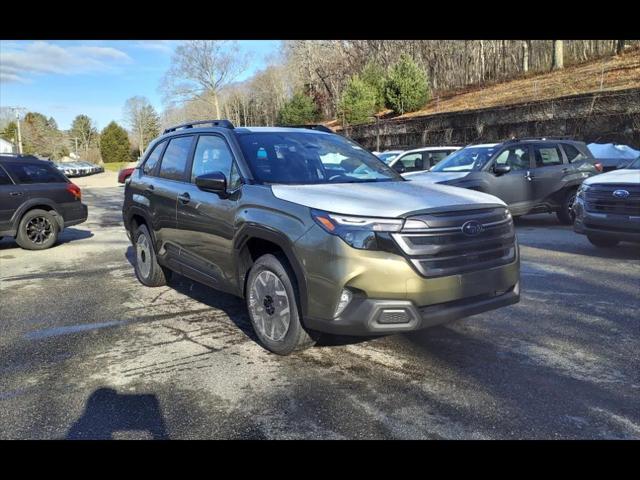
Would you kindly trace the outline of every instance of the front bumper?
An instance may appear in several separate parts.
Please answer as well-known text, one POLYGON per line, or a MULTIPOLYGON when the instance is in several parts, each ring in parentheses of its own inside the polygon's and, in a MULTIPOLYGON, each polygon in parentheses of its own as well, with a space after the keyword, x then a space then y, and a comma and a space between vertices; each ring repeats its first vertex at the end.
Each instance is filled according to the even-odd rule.
POLYGON ((640 242, 640 217, 605 213, 598 213, 590 212, 585 209, 583 200, 578 198, 574 206, 574 211, 576 215, 574 226, 574 232, 581 234, 617 239, 623 241, 640 242))
POLYGON ((340 317, 330 321, 325 321, 312 318, 305 318, 305 325, 312 329, 332 334, 353 335, 370 335, 396 333, 423 329, 514 304, 519 302, 520 296, 520 287, 518 282, 507 291, 488 294, 417 308, 411 301, 381 300, 363 298, 354 300, 340 317))
MULTIPOLYGON (((349 246, 339 238, 326 233, 315 225, 295 243, 295 250, 305 274, 306 286, 306 311, 304 315, 305 326, 323 332, 350 335, 362 335, 397 332, 419 329, 519 302, 519 253, 517 247, 514 261, 504 265, 440 277, 427 278, 419 274, 404 256, 383 251, 358 250, 349 246), (342 288, 347 288, 353 292, 354 298, 338 318, 333 317, 342 288), (383 323, 390 319, 380 317, 385 310, 398 310, 397 315, 401 323, 383 323)), ((394 312, 385 312, 385 317, 394 317, 394 312)))

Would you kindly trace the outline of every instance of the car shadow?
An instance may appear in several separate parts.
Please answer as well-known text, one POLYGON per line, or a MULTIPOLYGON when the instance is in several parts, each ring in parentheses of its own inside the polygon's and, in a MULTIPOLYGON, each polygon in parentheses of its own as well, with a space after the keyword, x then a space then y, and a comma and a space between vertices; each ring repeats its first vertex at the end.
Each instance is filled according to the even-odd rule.
MULTIPOLYGON (((233 295, 226 293, 192 280, 180 274, 173 272, 168 280, 167 285, 178 292, 210 307, 215 309, 222 310, 229 318, 247 337, 258 343, 258 339, 254 332, 243 300, 233 295)), ((133 246, 129 246, 124 254, 127 260, 135 269, 135 252, 133 246)))
POLYGON ((70 428, 64 438, 69 439, 113 439, 116 432, 144 432, 153 439, 168 439, 169 437, 158 399, 155 394, 122 394, 111 388, 99 388, 92 393, 86 401, 84 413, 70 428))
MULTIPOLYGON (((259 344, 259 342, 250 321, 244 300, 233 295, 226 293, 192 280, 184 276, 174 272, 168 282, 168 286, 174 289, 178 292, 210 307, 224 311, 234 324, 249 338, 259 344)), ((335 335, 325 335, 314 331, 317 346, 340 346, 365 342, 379 337, 372 337, 360 336, 356 337, 335 335)), ((135 252, 133 246, 129 246, 125 254, 127 261, 135 268, 135 252)))
MULTIPOLYGON (((93 237, 94 235, 91 230, 73 228, 72 226, 68 228, 65 228, 59 236, 57 241, 51 248, 55 248, 61 245, 68 243, 93 237)), ((20 248, 13 237, 5 237, 0 240, 0 250, 4 250, 13 248, 20 249, 20 248)))

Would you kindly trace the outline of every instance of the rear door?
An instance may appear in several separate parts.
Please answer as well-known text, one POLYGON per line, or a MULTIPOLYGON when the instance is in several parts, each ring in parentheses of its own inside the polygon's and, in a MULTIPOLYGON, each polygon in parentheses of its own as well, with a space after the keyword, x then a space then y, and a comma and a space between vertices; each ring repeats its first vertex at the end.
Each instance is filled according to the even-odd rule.
POLYGON ((14 183, 4 169, 2 165, 0 165, 0 235, 4 232, 8 232, 12 230, 12 225, 11 221, 14 213, 25 200, 24 190, 21 186, 14 183))
POLYGON ((531 170, 531 153, 528 145, 524 144, 507 146, 496 155, 484 173, 489 187, 487 192, 498 197, 508 204, 514 214, 523 214, 531 208, 533 194, 532 187, 529 175, 531 170), (511 169, 508 173, 499 175, 495 173, 494 168, 497 165, 509 165, 511 169))
POLYGON ((547 203, 556 204, 555 195, 563 189, 566 183, 565 178, 572 170, 571 166, 567 164, 562 151, 557 143, 534 143, 532 147, 534 155, 535 167, 531 173, 532 183, 533 187, 534 203, 538 205, 547 203))
POLYGON ((149 199, 149 209, 156 237, 157 247, 161 253, 165 248, 170 257, 177 258, 179 253, 181 237, 177 227, 177 201, 179 195, 183 193, 185 184, 187 180, 187 168, 192 151, 195 135, 182 135, 171 138, 163 152, 157 172, 157 176, 151 177, 145 189, 146 194, 149 199))
POLYGON ((179 241, 181 247, 180 258, 184 274, 222 290, 230 290, 235 284, 235 266, 233 258, 233 243, 235 210, 241 186, 239 173, 231 149, 222 135, 211 133, 199 135, 197 139, 188 181, 183 187, 177 202, 179 241), (222 172, 227 180, 227 192, 221 194, 200 190, 194 183, 198 176, 214 172, 222 172))

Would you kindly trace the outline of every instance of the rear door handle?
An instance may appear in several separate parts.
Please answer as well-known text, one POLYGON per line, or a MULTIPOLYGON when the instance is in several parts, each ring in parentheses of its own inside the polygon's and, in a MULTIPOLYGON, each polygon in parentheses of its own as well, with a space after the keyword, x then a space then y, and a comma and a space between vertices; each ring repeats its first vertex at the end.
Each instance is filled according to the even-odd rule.
POLYGON ((531 172, 529 171, 527 171, 525 176, 529 182, 530 181, 532 180, 531 172))
POLYGON ((181 203, 186 204, 190 202, 190 195, 186 192, 181 195, 180 194, 177 198, 181 203))
POLYGON ((14 192, 10 192, 9 195, 12 196, 16 197, 17 196, 22 196, 23 194, 23 192, 15 191, 14 192))

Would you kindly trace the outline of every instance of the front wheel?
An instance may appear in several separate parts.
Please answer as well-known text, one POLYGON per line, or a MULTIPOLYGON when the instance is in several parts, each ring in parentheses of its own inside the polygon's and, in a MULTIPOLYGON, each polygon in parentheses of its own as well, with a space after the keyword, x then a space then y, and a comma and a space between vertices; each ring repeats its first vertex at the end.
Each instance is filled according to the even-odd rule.
POLYGON ((575 218, 575 213, 573 207, 576 197, 576 190, 571 190, 566 193, 560 208, 556 213, 558 219, 562 224, 567 225, 573 225, 575 218))
POLYGON ((592 235, 588 235, 587 237, 590 243, 597 247, 602 248, 608 248, 616 246, 619 242, 619 240, 614 238, 596 236, 592 235))
POLYGON ((315 342, 302 325, 299 312, 297 289, 293 281, 294 276, 285 257, 266 254, 257 259, 250 271, 247 283, 246 301, 249 314, 253 328, 261 344, 273 353, 284 355, 312 346, 315 342))
POLYGON ((29 250, 41 250, 49 248, 55 244, 57 240, 59 231, 59 227, 55 218, 49 211, 38 209, 34 209, 27 212, 22 218, 18 227, 18 232, 16 237, 16 241, 20 247, 29 250))

